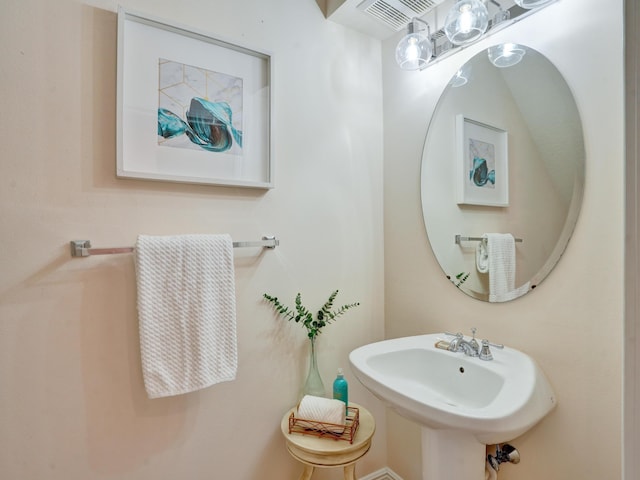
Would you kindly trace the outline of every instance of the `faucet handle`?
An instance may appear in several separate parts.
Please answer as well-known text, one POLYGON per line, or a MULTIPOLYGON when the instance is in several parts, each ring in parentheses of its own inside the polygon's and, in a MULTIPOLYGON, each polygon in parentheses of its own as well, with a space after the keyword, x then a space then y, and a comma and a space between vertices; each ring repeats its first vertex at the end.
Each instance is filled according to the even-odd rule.
POLYGON ((446 331, 444 333, 445 335, 455 337, 459 339, 463 339, 464 336, 463 335, 461 332, 454 333, 446 331))
POLYGON ((483 341, 482 339, 482 346, 481 350, 479 354, 479 359, 481 360, 490 361, 488 360, 493 360, 493 356, 490 350, 490 343, 488 340, 484 339, 483 341))
POLYGON ((471 330, 472 334, 472 338, 470 342, 469 342, 475 350, 477 352, 478 352, 480 348, 477 341, 475 336, 476 336, 477 329, 476 327, 472 327, 471 330))
MULTIPOLYGON (((462 339, 464 338, 464 335, 460 332, 454 333, 447 331, 444 332, 445 335, 454 337, 462 339)), ((470 328, 472 335, 472 341, 476 341, 476 337, 477 328, 475 327, 470 328)), ((501 349, 503 346, 494 345, 501 349)))

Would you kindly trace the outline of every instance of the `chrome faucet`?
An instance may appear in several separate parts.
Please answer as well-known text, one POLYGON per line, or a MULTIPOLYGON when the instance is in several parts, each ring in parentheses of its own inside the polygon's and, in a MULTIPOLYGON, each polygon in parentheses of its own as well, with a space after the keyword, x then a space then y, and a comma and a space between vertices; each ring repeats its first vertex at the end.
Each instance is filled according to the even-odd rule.
POLYGON ((451 341, 449 345, 448 350, 455 352, 464 352, 466 356, 476 357, 479 356, 480 348, 478 343, 475 339, 475 335, 476 329, 472 328, 473 337, 470 341, 465 340, 463 334, 459 332, 455 334, 455 338, 451 341))
POLYGON ((452 335, 454 335, 455 338, 451 340, 450 344, 449 342, 448 350, 454 352, 458 352, 460 347, 460 342, 464 341, 463 340, 463 334, 459 332, 455 334, 451 334, 447 333, 447 334, 452 335))
POLYGON ((461 344, 460 342, 460 347, 467 357, 468 356, 475 357, 479 356, 479 347, 477 343, 473 340, 468 342, 464 340, 462 340, 461 344))
POLYGON ((459 332, 455 334, 446 332, 445 333, 454 337, 449 344, 448 350, 454 352, 463 352, 466 356, 479 357, 479 359, 488 361, 494 359, 489 346, 492 346, 501 349, 505 346, 491 343, 487 340, 482 340, 482 346, 479 345, 475 337, 477 329, 475 328, 471 328, 472 334, 472 340, 466 340, 463 335, 463 334, 459 332))

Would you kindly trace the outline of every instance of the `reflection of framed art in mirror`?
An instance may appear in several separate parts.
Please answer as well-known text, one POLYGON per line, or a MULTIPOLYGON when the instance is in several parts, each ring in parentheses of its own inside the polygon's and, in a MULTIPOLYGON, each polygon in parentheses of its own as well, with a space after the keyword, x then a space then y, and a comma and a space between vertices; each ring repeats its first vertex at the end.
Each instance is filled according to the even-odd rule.
POLYGON ((505 207, 509 204, 508 189, 508 165, 507 132, 498 128, 467 118, 460 113, 456 117, 457 157, 456 182, 458 190, 457 203, 462 204, 505 207))

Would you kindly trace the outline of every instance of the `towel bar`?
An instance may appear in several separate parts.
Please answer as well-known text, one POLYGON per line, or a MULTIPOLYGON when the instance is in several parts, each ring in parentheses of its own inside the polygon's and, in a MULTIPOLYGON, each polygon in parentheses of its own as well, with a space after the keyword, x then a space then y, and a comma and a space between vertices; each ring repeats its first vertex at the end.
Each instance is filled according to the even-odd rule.
MULTIPOLYGON (((463 236, 459 234, 455 234, 455 243, 459 245, 462 241, 482 241, 483 239, 484 238, 480 237, 463 236)), ((523 239, 519 238, 514 238, 515 242, 523 242, 523 239)))
MULTIPOLYGON (((120 247, 98 248, 92 248, 90 240, 71 240, 70 245, 71 257, 85 257, 95 255, 120 254, 131 253, 134 251, 134 247, 120 247)), ((233 248, 257 247, 273 249, 277 246, 279 246, 279 240, 274 236, 263 236, 261 241, 243 241, 233 242, 233 248)))

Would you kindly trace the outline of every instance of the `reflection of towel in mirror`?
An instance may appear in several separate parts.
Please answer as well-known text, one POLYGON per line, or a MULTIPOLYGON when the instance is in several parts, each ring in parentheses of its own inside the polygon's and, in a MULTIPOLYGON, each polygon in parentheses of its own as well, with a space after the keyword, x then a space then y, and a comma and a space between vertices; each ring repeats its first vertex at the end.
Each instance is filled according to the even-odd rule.
POLYGON ((489 260, 487 246, 487 241, 486 236, 483 236, 482 240, 478 242, 476 249, 476 268, 479 273, 488 273, 489 269, 489 260))
POLYGON ((493 233, 483 234, 483 242, 486 241, 487 247, 489 278, 489 302, 496 302, 504 301, 504 296, 515 289, 516 260, 515 259, 515 238, 510 234, 493 233))

